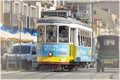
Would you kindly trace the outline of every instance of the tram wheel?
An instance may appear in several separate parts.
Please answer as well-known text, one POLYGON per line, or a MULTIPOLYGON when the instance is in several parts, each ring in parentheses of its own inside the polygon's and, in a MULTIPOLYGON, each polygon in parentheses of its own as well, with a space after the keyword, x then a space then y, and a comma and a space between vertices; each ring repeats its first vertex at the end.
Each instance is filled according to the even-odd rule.
POLYGON ((35 69, 37 70, 40 70, 40 66, 39 63, 35 69))

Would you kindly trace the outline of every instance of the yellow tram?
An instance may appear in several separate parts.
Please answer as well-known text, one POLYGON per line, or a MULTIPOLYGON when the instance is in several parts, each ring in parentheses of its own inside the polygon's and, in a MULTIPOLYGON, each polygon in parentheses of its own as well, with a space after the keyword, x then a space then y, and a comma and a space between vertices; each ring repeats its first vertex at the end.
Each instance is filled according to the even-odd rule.
POLYGON ((37 21, 37 35, 38 33, 37 40, 37 61, 39 69, 49 69, 54 71, 57 70, 63 70, 68 69, 69 71, 76 70, 77 70, 78 66, 83 67, 87 64, 85 63, 91 62, 92 56, 91 58, 92 50, 92 29, 87 25, 86 24, 71 18, 55 17, 51 16, 53 17, 49 17, 43 18, 37 21))

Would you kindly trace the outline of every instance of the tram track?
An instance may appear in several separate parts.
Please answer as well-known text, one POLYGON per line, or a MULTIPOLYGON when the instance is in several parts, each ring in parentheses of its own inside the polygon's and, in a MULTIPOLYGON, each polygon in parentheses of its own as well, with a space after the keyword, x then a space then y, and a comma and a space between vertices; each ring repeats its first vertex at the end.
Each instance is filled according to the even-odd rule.
POLYGON ((11 73, 7 73, 6 71, 6 73, 1 75, 2 79, 91 79, 89 80, 96 79, 111 79, 109 80, 113 79, 118 80, 117 78, 119 78, 119 72, 118 74, 117 69, 114 69, 110 70, 112 69, 107 70, 104 72, 98 72, 100 73, 96 72, 97 71, 93 68, 89 68, 87 69, 78 69, 78 71, 74 72, 67 72, 69 71, 62 72, 58 71, 60 72, 55 71, 57 72, 47 71, 34 71, 36 70, 28 71, 23 71, 17 72, 17 70, 15 74, 15 72, 10 74, 11 73))

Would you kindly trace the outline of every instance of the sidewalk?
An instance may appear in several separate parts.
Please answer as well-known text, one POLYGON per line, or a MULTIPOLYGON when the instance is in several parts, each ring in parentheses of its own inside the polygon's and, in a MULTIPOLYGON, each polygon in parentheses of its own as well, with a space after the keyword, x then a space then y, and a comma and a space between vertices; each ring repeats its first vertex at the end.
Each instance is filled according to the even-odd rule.
POLYGON ((17 71, 13 70, 7 70, 9 71, 5 70, 1 70, 1 75, 8 74, 18 73, 22 71, 16 70, 17 71))

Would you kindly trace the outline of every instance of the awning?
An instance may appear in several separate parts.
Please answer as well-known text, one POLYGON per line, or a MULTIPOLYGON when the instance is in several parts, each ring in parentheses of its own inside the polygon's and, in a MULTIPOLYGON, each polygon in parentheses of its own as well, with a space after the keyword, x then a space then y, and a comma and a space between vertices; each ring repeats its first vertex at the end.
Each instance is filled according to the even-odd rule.
POLYGON ((2 30, 6 32, 8 32, 14 34, 18 32, 18 28, 16 27, 11 28, 11 27, 4 26, 0 26, 0 30, 2 30))
POLYGON ((30 35, 32 34, 25 34, 26 37, 28 37, 34 41, 32 42, 36 42, 37 41, 37 37, 35 36, 30 35))
POLYGON ((8 32, 6 32, 2 30, 0 30, 0 40, 5 41, 18 42, 33 42, 37 41, 37 37, 33 37, 33 36, 29 34, 30 35, 26 34, 25 34, 21 32, 22 33, 12 34, 8 32))
MULTIPOLYGON (((13 27, 13 29, 11 29, 11 27, 4 26, 0 26, 0 30, 13 34, 17 34, 19 32, 17 27, 13 27)), ((22 33, 27 34, 28 33, 34 36, 37 36, 37 30, 34 30, 23 28, 22 33)))
POLYGON ((28 36, 27 37, 24 33, 20 32, 22 33, 19 32, 19 33, 13 35, 17 36, 17 40, 14 42, 34 42, 32 38, 28 36))
POLYGON ((6 32, 2 30, 0 30, 0 40, 8 41, 12 41, 16 39, 18 38, 14 35, 10 33, 6 32))

